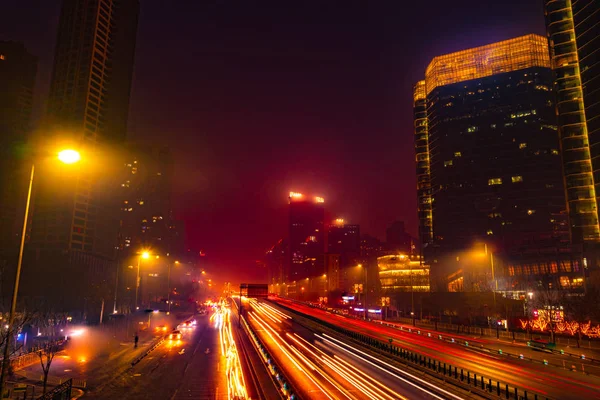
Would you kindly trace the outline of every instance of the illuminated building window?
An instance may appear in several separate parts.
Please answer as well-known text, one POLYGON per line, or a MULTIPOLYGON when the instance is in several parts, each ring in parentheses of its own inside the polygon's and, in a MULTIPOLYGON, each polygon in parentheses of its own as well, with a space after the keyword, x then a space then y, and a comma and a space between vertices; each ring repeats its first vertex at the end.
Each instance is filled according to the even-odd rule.
POLYGON ((502 183, 502 178, 492 178, 488 179, 488 185, 490 186, 497 185, 501 185, 502 183))
POLYGON ((461 152, 454 152, 454 156, 455 158, 459 158, 463 156, 462 155, 461 152))
POLYGON ((476 126, 471 126, 467 128, 467 132, 471 133, 474 132, 478 131, 478 127, 476 126))
POLYGON ((560 152, 556 149, 552 149, 551 152, 552 155, 558 155, 559 153, 560 152))
POLYGON ((449 161, 444 161, 444 167, 452 166, 453 165, 453 161, 451 160, 447 160, 449 161))
POLYGON ((536 210, 530 209, 528 209, 527 212, 528 215, 532 215, 535 214, 536 210))
POLYGON ((493 129, 494 129, 498 126, 496 124, 492 124, 489 126, 493 129))
POLYGON ((525 149, 527 147, 527 143, 520 143, 519 145, 519 149, 525 149))
POLYGON ((486 235, 493 235, 493 231, 490 229, 488 229, 486 233, 488 234, 486 235))
POLYGON ((5 60, 6 59, 4 55, 2 54, 0 54, 0 60, 5 60))
POLYGON ((521 176, 513 176, 511 177, 512 183, 523 182, 523 177, 521 176))
POLYGON ((491 218, 501 218, 502 216, 502 214, 500 213, 492 213, 488 214, 488 217, 491 218))

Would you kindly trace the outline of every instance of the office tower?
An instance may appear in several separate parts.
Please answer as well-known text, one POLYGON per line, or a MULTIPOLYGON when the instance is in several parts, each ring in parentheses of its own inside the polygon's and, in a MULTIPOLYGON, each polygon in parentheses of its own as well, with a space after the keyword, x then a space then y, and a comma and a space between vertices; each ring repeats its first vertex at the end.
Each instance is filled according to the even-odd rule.
POLYGON ((583 251, 585 263, 596 268, 599 264, 598 247, 600 243, 600 231, 598 215, 598 199, 600 187, 600 99, 600 83, 597 78, 600 71, 600 4, 596 1, 545 0, 546 22, 550 48, 551 62, 554 73, 554 91, 556 96, 558 127, 562 150, 564 178, 565 179, 571 241, 575 249, 583 251))
MULTIPOLYGON (((569 259, 564 192, 552 85, 553 81, 546 38, 532 34, 484 46, 435 57, 426 69, 425 80, 415 86, 415 123, 415 144, 417 152, 417 173, 421 178, 429 167, 429 177, 423 177, 424 187, 418 187, 419 205, 432 204, 433 245, 426 254, 432 263, 432 275, 441 271, 443 265, 450 265, 443 257, 454 252, 476 250, 482 254, 486 250, 494 253, 498 272, 505 271, 507 276, 520 276, 520 284, 510 277, 501 283, 508 290, 525 290, 527 279, 543 274, 576 272, 580 266, 569 259)), ((421 233, 428 232, 428 219, 420 215, 421 233)))
POLYGON ((328 236, 327 241, 328 253, 333 254, 338 254, 340 258, 339 262, 342 269, 352 264, 355 265, 354 260, 360 256, 360 225, 348 224, 342 219, 336 219, 328 228, 328 236))
MULTIPOLYGON (((44 124, 43 146, 51 151, 62 146, 73 146, 82 152, 82 161, 77 165, 66 167, 40 165, 31 234, 29 261, 35 265, 35 274, 46 275, 51 279, 59 275, 63 276, 56 285, 48 285, 61 297, 56 300, 67 308, 84 306, 83 312, 87 315, 100 309, 97 303, 108 295, 107 288, 115 288, 109 282, 113 280, 116 269, 115 261, 117 244, 119 199, 115 195, 123 155, 119 151, 125 139, 139 8, 138 0, 64 0, 61 9, 47 112, 44 124), (80 283, 75 287, 60 287, 74 280, 80 283)), ((38 288, 32 288, 32 293, 40 293, 38 288)))
POLYGON ((25 145, 29 136, 34 87, 37 70, 37 58, 29 53, 22 43, 7 41, 0 41, 0 268, 16 264, 15 257, 18 251, 21 233, 29 169, 25 162, 25 145))
POLYGON ((286 267, 288 258, 287 249, 287 242, 283 239, 281 239, 266 252, 264 261, 267 271, 269 290, 272 293, 283 296, 287 295, 286 289, 287 278, 286 267))
POLYGON ((325 273, 324 266, 325 242, 324 221, 325 215, 323 198, 319 197, 309 198, 299 193, 291 192, 289 198, 289 254, 288 281, 293 281, 320 276, 325 273))
POLYGON ((432 215, 431 190, 430 176, 428 130, 427 119, 427 102, 425 80, 419 82, 413 87, 414 95, 414 105, 413 107, 416 161, 417 193, 417 207, 419 223, 419 238, 421 246, 427 245, 432 242, 433 238, 432 215))
POLYGON ((121 184, 121 227, 122 247, 126 255, 139 252, 143 249, 159 254, 175 253, 176 249, 181 250, 181 244, 173 243, 171 239, 171 234, 180 235, 172 228, 172 208, 171 204, 173 161, 169 150, 165 148, 132 145, 128 147, 128 157, 124 165, 125 171, 124 178, 121 184))

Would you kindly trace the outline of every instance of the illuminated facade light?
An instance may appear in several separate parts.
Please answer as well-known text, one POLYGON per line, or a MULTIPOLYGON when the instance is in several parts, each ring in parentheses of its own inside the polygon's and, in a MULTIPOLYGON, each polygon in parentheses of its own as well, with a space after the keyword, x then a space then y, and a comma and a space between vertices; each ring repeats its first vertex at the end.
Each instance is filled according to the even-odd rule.
POLYGON ((315 197, 315 201, 318 203, 324 203, 325 201, 323 197, 315 197))
MULTIPOLYGON (((434 58, 426 69, 425 90, 426 96, 438 87, 460 82, 491 76, 496 74, 534 67, 550 67, 547 39, 539 35, 532 34, 487 45, 440 56, 434 58)), ((416 93, 413 98, 417 99, 416 93)))
POLYGON ((303 197, 304 196, 300 193, 296 192, 290 192, 289 194, 289 198, 292 199, 299 199, 303 197))
POLYGON ((430 289, 429 276, 429 266, 422 263, 420 259, 415 259, 403 254, 396 254, 378 257, 377 262, 381 288, 383 292, 387 294, 397 292, 428 292, 430 289))
POLYGON ((344 223, 344 219, 342 218, 339 218, 335 219, 334 223, 337 225, 343 225, 344 223))

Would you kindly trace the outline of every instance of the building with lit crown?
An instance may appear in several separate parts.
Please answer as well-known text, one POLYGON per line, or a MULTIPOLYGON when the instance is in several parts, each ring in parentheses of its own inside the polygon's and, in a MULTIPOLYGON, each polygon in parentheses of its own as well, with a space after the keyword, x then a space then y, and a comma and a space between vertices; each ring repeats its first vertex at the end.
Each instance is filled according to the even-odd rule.
MULTIPOLYGON (((570 276, 580 274, 582 269, 570 252, 563 180, 553 89, 553 80, 546 38, 531 34, 475 48, 435 57, 425 70, 425 80, 418 83, 414 89, 415 138, 420 234, 427 261, 431 263, 432 280, 436 281, 462 267, 458 255, 485 244, 496 260, 496 275, 500 281, 499 291, 523 291, 535 284, 544 276, 550 286, 558 284, 560 275, 570 276)), ((438 290, 449 289, 436 284, 438 290)), ((489 261, 482 266, 489 269, 489 261)))
POLYGON ((291 192, 289 198, 289 250, 287 276, 287 281, 293 281, 320 276, 326 273, 324 264, 325 244, 325 229, 324 222, 325 216, 324 199, 320 197, 306 197, 299 193, 291 192))

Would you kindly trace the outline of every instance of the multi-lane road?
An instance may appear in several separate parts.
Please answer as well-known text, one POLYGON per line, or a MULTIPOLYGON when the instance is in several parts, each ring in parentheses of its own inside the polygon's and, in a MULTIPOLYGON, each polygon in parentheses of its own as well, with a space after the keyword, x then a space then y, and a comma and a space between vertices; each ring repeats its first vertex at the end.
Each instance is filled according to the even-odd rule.
POLYGON ((451 389, 434 384, 409 371, 399 369, 378 358, 334 337, 323 335, 315 336, 315 332, 306 327, 295 322, 288 313, 266 302, 250 300, 247 305, 247 320, 276 360, 298 396, 305 399, 411 399, 417 398, 428 399, 461 399, 451 389))
MULTIPOLYGON (((548 359, 556 365, 545 365, 540 362, 532 362, 525 359, 511 358, 496 353, 483 351, 472 345, 468 346, 461 345, 457 342, 471 339, 458 337, 454 343, 439 339, 437 331, 429 337, 427 330, 422 330, 420 335, 408 331, 408 326, 401 330, 383 325, 330 313, 324 310, 278 298, 277 302, 300 313, 311 316, 343 328, 386 342, 391 339, 395 345, 478 374, 498 380, 514 386, 552 398, 563 399, 583 399, 600 398, 600 378, 579 372, 573 372, 558 365, 561 356, 544 353, 538 356, 548 359)), ((523 348, 515 347, 510 350, 525 352, 523 348)), ((506 344, 506 351, 513 346, 506 344)))

